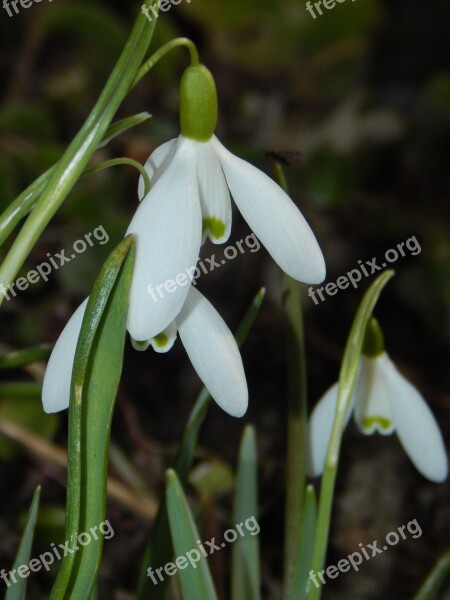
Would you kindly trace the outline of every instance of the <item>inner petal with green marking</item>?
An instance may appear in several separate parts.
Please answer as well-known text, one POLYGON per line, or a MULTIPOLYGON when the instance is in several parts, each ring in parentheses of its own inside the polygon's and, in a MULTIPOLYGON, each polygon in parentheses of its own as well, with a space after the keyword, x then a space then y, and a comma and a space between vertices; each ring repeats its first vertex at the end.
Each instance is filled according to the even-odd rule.
POLYGON ((370 416, 372 417, 367 417, 363 419, 362 425, 365 430, 371 432, 376 429, 380 430, 384 432, 389 432, 392 428, 392 422, 388 419, 384 417, 380 416, 370 416))
POLYGON ((203 219, 202 224, 203 236, 210 234, 210 236, 217 240, 222 238, 225 234, 226 228, 226 224, 220 219, 216 217, 207 217, 203 219))
POLYGON ((164 333, 159 334, 153 338, 153 340, 157 347, 162 349, 163 348, 168 345, 169 340, 168 336, 164 333))

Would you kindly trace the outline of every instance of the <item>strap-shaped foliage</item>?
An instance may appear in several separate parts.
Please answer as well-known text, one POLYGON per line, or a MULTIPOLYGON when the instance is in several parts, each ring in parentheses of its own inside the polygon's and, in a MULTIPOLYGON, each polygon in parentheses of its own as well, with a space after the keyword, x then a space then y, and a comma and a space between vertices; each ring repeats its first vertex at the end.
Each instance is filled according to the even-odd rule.
POLYGON ((50 598, 55 599, 68 598, 84 600, 90 596, 101 560, 103 536, 98 534, 98 529, 105 519, 106 487, 110 426, 122 368, 129 294, 134 262, 134 239, 129 235, 112 252, 105 263, 94 285, 86 310, 77 347, 72 378, 69 417, 67 510, 66 535, 71 551, 65 558, 50 598), (90 534, 91 542, 81 547, 77 537, 82 533, 90 534), (95 527, 96 535, 91 532, 95 527))

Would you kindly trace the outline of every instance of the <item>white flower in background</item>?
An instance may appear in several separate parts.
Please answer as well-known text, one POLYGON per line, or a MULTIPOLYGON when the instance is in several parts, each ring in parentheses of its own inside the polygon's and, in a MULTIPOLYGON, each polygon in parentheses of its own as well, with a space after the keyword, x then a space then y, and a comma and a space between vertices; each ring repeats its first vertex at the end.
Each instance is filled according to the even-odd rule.
MULTIPOLYGON (((248 393, 246 380, 239 350, 232 334, 223 320, 208 300, 194 288, 190 287, 188 295, 181 311, 165 331, 157 336, 148 343, 132 343, 136 349, 145 350, 150 342, 154 349, 160 352, 165 352, 171 348, 177 336, 177 330, 188 355, 199 376, 218 405, 226 412, 235 417, 240 417, 246 412, 248 401, 248 393)), ((44 378, 42 396, 44 410, 48 413, 56 412, 68 408, 70 397, 70 385, 76 348, 87 303, 87 298, 73 314, 57 341, 50 357, 44 378)))
MULTIPOLYGON (((353 411, 357 428, 365 435, 370 435, 377 431, 382 435, 389 435, 395 431, 405 451, 419 472, 433 482, 443 482, 448 476, 448 461, 442 435, 436 421, 425 400, 415 387, 402 376, 384 350, 382 333, 375 319, 372 319, 368 325, 364 347, 354 392, 346 419, 347 424, 353 411)), ((339 383, 335 383, 323 396, 313 410, 309 425, 309 445, 308 468, 311 476, 318 476, 323 472, 326 454, 331 435, 336 409, 339 383)))
POLYGON ((215 243, 226 242, 230 234, 232 213, 230 193, 246 221, 283 271, 297 280, 313 284, 320 283, 325 277, 324 258, 313 232, 296 206, 285 192, 269 177, 257 168, 230 153, 214 135, 217 119, 217 97, 214 81, 209 71, 203 65, 187 68, 181 81, 180 98, 180 136, 160 146, 152 153, 145 166, 152 183, 151 191, 144 197, 144 183, 141 178, 138 192, 142 201, 127 231, 136 236, 136 261, 131 295, 128 328, 133 338, 142 341, 153 338, 173 321, 183 305, 189 286, 180 286, 161 302, 153 303, 149 297, 148 285, 156 286, 175 279, 181 273, 194 273, 202 241, 208 236, 215 243))

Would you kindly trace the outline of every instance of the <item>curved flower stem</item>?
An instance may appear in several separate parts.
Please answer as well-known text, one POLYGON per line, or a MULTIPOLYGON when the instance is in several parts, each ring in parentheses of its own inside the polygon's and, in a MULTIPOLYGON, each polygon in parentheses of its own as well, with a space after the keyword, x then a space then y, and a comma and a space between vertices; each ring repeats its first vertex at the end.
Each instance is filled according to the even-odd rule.
MULTIPOLYGON (((394 274, 393 270, 386 270, 375 280, 366 292, 358 309, 351 328, 347 342, 339 376, 339 387, 337 404, 331 437, 327 451, 324 472, 322 478, 313 556, 312 563, 312 570, 317 573, 323 570, 328 542, 332 506, 342 437, 345 426, 346 415, 349 409, 358 371, 366 327, 378 299, 384 287, 394 274)), ((309 600, 318 600, 321 596, 321 587, 311 586, 309 600)))
MULTIPOLYGON (((6 287, 10 284, 23 264, 30 251, 79 178, 106 132, 111 120, 127 94, 147 51, 155 26, 155 22, 150 23, 143 14, 139 13, 126 45, 113 70, 98 101, 79 132, 67 149, 63 156, 54 167, 34 208, 10 249, 0 269, 0 282, 6 287)), ((0 303, 4 300, 0 296, 0 303)))
MULTIPOLYGON (((284 550, 284 600, 290 599, 295 591, 291 589, 295 571, 298 565, 298 558, 302 533, 302 522, 303 504, 306 476, 307 397, 307 382, 304 333, 300 284, 289 276, 284 275, 284 308, 286 324, 286 346, 288 390, 286 485, 285 531, 284 550)), ((275 162, 273 166, 276 178, 281 187, 289 194, 288 186, 282 166, 279 162, 275 162)))
POLYGON ((167 53, 176 48, 183 46, 190 51, 191 65, 196 66, 199 64, 199 57, 197 49, 194 43, 189 38, 181 37, 170 41, 162 46, 148 59, 143 63, 130 87, 130 92, 137 84, 167 53))
POLYGON ((124 157, 120 157, 122 158, 111 159, 98 164, 88 169, 83 173, 82 178, 90 175, 98 171, 106 169, 114 166, 123 165, 128 165, 133 167, 139 171, 141 175, 144 179, 145 187, 145 195, 147 195, 150 190, 151 186, 150 180, 148 174, 143 165, 136 161, 132 159, 124 157))
MULTIPOLYGON (((0 217, 0 247, 21 220, 30 213, 39 197, 44 189, 50 176, 55 168, 56 163, 35 180, 8 205, 0 217)), ((141 124, 148 120, 151 116, 148 112, 143 112, 120 120, 113 123, 109 126, 101 142, 97 148, 102 148, 114 138, 131 128, 141 124)))

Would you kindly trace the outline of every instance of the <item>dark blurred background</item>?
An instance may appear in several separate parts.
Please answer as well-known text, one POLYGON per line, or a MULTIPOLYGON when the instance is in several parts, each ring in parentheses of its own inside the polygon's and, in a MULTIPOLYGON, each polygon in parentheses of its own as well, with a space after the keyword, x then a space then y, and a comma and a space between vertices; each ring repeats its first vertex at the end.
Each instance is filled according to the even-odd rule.
MULTIPOLYGON (((416 235, 422 252, 402 257, 393 265, 397 273, 380 300, 376 314, 384 331, 388 352, 402 371, 425 395, 447 439, 450 425, 449 361, 450 323, 450 35, 450 5, 447 0, 348 0, 313 20, 302 0, 184 0, 159 17, 152 49, 177 35, 191 36, 216 79, 221 110, 217 135, 229 149, 270 173, 273 153, 284 161, 292 195, 316 233, 327 260, 327 283, 416 235)), ((123 45, 139 7, 139 2, 43 0, 11 17, 0 7, 0 210, 60 156, 89 113, 123 45)), ((255 423, 259 441, 262 563, 265 599, 279 599, 282 568, 286 407, 281 275, 265 250, 242 255, 199 280, 199 287, 234 329, 259 288, 267 286, 267 298, 242 352, 250 389, 250 409, 243 420, 234 420, 212 405, 203 433, 192 482, 205 515, 203 535, 231 526, 230 489, 240 435, 246 422, 255 423), (218 481, 212 488, 205 469, 218 481)), ((348 573, 325 585, 325 599, 409 599, 450 540, 449 484, 434 485, 417 473, 395 438, 362 437, 352 424, 345 434, 327 565, 416 518, 424 532, 421 538, 406 540, 364 565, 358 573, 348 573)), ((47 284, 38 283, 3 305, 0 317, 2 351, 55 341, 72 312, 89 292, 103 260, 123 235, 137 204, 137 173, 122 166, 80 180, 24 265, 24 273, 102 224, 110 237, 108 244, 94 246, 51 275, 47 284)), ((179 341, 168 355, 135 352, 129 344, 113 427, 112 474, 151 499, 160 495, 164 468, 169 465, 200 384, 179 341)), ((66 445, 67 415, 45 416, 38 398, 0 399, 0 418, 19 423, 27 435, 20 445, 0 436, 0 567, 10 569, 32 491, 39 482, 43 485, 43 500, 35 553, 63 536, 65 473, 52 459, 52 448, 66 445), (46 459, 34 449, 28 433, 38 437, 51 454, 46 459)), ((178 134, 178 82, 189 56, 181 48, 164 59, 137 87, 120 108, 118 118, 148 110, 154 117, 97 152, 92 163, 123 155, 144 162, 155 147, 178 134)), ((310 406, 336 380, 344 345, 356 308, 373 277, 316 305, 305 293, 304 303, 307 338, 310 406)), ((150 522, 112 499, 107 512, 116 534, 106 543, 101 578, 101 598, 129 598, 134 587, 150 522)), ((51 582, 41 572, 29 581, 29 598, 45 598, 51 582)), ((215 554, 214 570, 219 582, 226 581, 229 555, 215 554)), ((250 233, 236 210, 230 245, 250 233)), ((29 371, 3 374, 3 379, 42 377, 43 364, 29 371)), ((201 255, 223 257, 223 248, 205 244, 201 255)))

